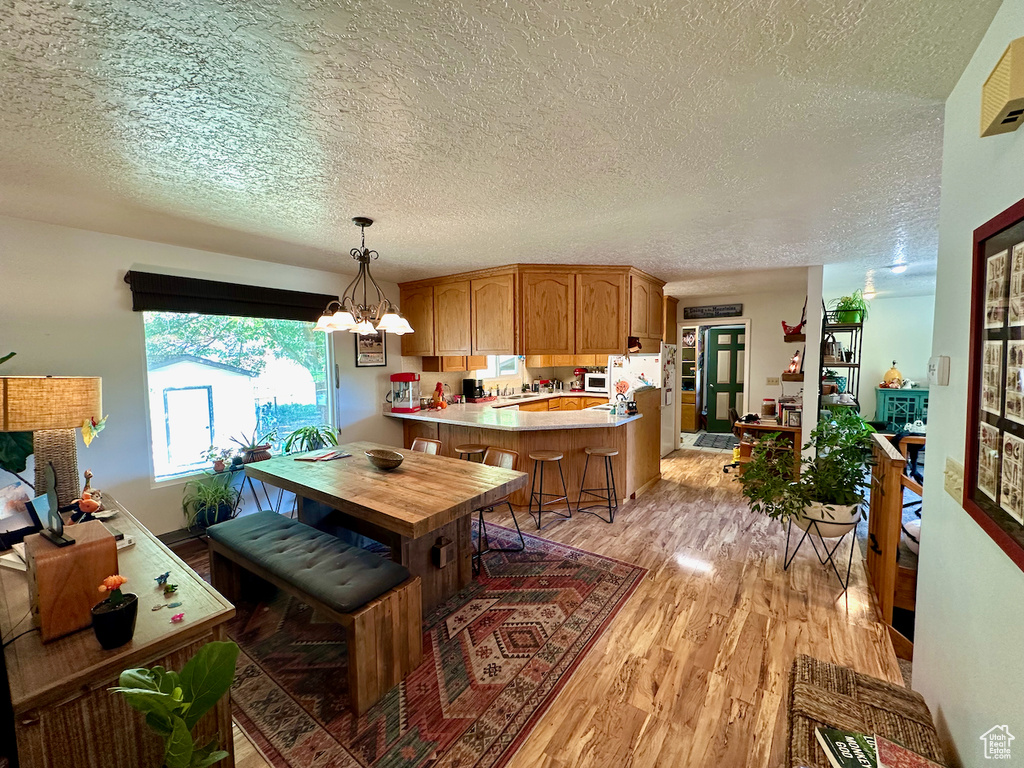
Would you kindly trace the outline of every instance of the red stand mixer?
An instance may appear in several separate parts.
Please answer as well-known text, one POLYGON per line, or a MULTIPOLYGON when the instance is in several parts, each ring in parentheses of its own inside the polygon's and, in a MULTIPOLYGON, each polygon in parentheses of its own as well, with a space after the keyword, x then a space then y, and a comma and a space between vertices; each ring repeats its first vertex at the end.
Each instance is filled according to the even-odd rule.
POLYGON ((585 374, 588 372, 586 368, 575 368, 573 372, 574 376, 570 390, 573 392, 583 392, 585 388, 585 374))

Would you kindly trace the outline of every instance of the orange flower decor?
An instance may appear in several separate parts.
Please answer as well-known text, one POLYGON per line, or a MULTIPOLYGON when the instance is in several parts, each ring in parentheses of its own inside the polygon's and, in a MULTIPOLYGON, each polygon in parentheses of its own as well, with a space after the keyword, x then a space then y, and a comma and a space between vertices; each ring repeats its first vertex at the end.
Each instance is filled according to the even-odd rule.
POLYGON ((125 600, 120 588, 129 580, 125 577, 120 575, 112 575, 105 578, 99 588, 99 592, 103 593, 110 592, 109 596, 107 600, 111 605, 118 606, 125 600))

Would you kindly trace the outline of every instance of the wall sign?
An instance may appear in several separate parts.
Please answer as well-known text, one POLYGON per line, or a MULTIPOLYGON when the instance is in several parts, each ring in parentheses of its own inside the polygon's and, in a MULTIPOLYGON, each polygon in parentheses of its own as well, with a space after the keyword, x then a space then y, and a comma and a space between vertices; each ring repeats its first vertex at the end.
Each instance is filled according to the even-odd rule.
POLYGON ((683 320, 707 319, 742 316, 743 304, 725 304, 723 305, 710 305, 702 306, 684 307, 683 312, 683 320))
POLYGON ((1023 200, 975 230, 973 283, 965 474, 963 490, 963 507, 1020 568, 1024 571, 1024 204, 1023 200))

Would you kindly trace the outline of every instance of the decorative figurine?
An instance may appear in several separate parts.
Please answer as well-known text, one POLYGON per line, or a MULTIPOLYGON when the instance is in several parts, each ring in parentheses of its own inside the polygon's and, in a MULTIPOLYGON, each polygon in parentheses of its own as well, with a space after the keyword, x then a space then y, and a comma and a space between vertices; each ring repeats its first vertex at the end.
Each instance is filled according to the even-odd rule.
POLYGON ((165 586, 169 578, 170 572, 168 571, 157 577, 155 580, 159 586, 165 586))
POLYGON ((175 608, 180 607, 183 603, 179 601, 175 602, 168 603, 166 607, 171 608, 175 608))
POLYGON ((170 584, 165 582, 163 585, 163 592, 166 597, 176 592, 178 585, 174 584, 170 584))
POLYGON ((184 617, 184 612, 173 615, 170 620, 170 623, 179 623, 183 621, 184 617))

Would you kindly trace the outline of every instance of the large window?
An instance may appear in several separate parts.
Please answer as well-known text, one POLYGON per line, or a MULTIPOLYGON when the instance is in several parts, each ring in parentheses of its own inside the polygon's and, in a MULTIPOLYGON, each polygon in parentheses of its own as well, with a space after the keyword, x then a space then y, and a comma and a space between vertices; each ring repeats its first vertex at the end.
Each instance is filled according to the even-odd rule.
POLYGON ((238 448, 231 438, 243 439, 277 430, 277 444, 296 427, 333 423, 328 372, 329 358, 327 335, 312 332, 312 322, 163 312, 144 312, 148 377, 151 444, 155 478, 162 479, 194 472, 210 465, 199 455, 211 447, 238 448))

